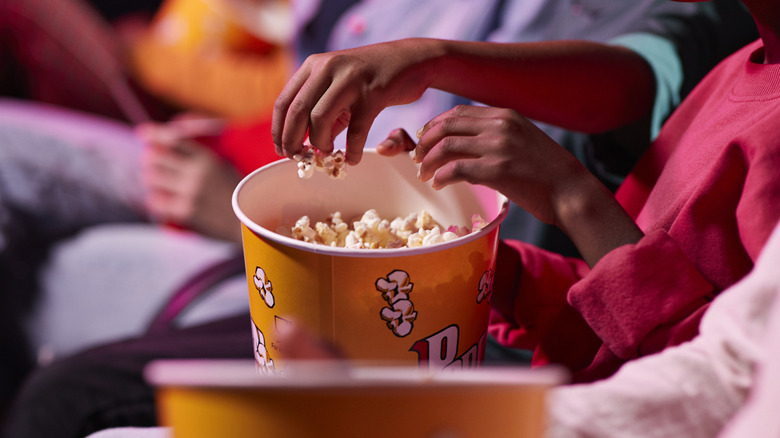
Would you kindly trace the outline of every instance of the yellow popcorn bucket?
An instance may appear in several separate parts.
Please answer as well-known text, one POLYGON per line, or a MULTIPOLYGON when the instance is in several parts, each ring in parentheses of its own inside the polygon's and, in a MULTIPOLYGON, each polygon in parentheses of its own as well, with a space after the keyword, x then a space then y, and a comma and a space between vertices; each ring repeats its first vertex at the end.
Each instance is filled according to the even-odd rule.
POLYGON ((437 191, 417 179, 417 167, 407 155, 383 157, 368 149, 359 165, 349 167, 346 178, 337 180, 317 171, 310 179, 298 178, 296 161, 284 159, 258 169, 239 183, 233 195, 233 208, 242 224, 244 254, 248 284, 255 357, 258 366, 262 371, 273 372, 283 368, 284 346, 277 341, 277 329, 292 320, 336 345, 349 359, 412 364, 428 370, 471 368, 479 366, 484 354, 500 223, 507 214, 508 201, 502 194, 485 187, 460 183, 437 191), (452 241, 424 247, 388 249, 348 249, 303 242, 274 232, 282 225, 290 227, 301 217, 307 215, 313 220, 323 220, 336 211, 341 212, 344 220, 361 216, 367 209, 375 209, 380 217, 390 219, 426 210, 443 226, 471 226, 472 216, 477 213, 489 224, 480 230, 452 241))
POLYGON ((536 369, 487 367, 455 373, 426 373, 415 367, 379 367, 357 366, 347 370, 320 363, 291 364, 292 372, 272 377, 258 376, 252 361, 179 361, 153 361, 145 370, 146 379, 156 387, 158 416, 162 425, 172 427, 172 438, 208 438, 219 437, 242 438, 266 437, 305 438, 318 437, 371 438, 460 438, 507 437, 540 438, 545 436, 546 422, 545 398, 549 389, 565 382, 566 374, 557 368, 536 369))

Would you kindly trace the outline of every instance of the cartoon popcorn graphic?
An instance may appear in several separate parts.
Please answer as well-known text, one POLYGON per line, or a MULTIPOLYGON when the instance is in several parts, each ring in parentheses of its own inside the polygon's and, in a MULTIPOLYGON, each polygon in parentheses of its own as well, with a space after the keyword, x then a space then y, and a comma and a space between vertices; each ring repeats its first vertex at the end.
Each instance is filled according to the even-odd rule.
POLYGON ((270 374, 275 373, 275 369, 274 360, 269 357, 268 350, 265 343, 265 337, 262 331, 255 325, 254 321, 252 321, 253 331, 254 354, 257 366, 260 371, 265 374, 270 374))
POLYGON ((477 303, 481 303, 485 299, 489 304, 492 294, 493 278, 493 274, 492 270, 486 270, 480 280, 478 288, 479 292, 477 298, 477 303))
POLYGON ((409 297, 414 284, 410 282, 409 275, 404 271, 398 270, 394 270, 385 278, 378 278, 375 284, 377 290, 383 293, 383 298, 389 303, 391 307, 384 307, 380 312, 381 317, 397 337, 406 337, 413 330, 413 321, 417 318, 417 313, 412 302, 409 297))
POLYGON ((253 278, 254 284, 261 297, 266 304, 269 308, 273 308, 275 303, 275 299, 273 293, 272 294, 273 288, 272 283, 268 280, 265 272, 261 267, 257 267, 253 278))

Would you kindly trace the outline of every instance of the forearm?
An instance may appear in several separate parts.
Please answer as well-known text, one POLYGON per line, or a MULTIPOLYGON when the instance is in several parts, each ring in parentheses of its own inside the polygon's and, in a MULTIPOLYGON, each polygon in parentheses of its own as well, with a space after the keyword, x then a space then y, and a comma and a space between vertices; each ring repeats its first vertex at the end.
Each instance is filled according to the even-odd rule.
POLYGON ((422 40, 421 44, 431 46, 435 59, 428 60, 427 67, 437 72, 433 77, 430 86, 450 92, 493 106, 512 108, 529 118, 574 130, 591 133, 607 131, 635 121, 652 110, 655 86, 652 70, 642 57, 627 48, 585 41, 565 41, 509 44, 433 40, 422 40))
POLYGON ((429 88, 437 88, 495 107, 512 109, 528 118, 557 125, 567 129, 593 133, 606 131, 635 121, 651 111, 654 94, 654 76, 644 60, 629 49, 579 41, 513 44, 454 41, 420 38, 411 38, 310 56, 295 73, 275 102, 272 134, 277 153, 290 157, 299 152, 307 132, 312 145, 325 152, 333 150, 334 129, 347 128, 347 160, 351 165, 360 162, 368 131, 375 117, 386 107, 414 102, 429 88), (349 119, 348 126, 338 120, 349 119))
POLYGON ((564 184, 552 195, 555 224, 565 232, 576 246, 585 261, 592 267, 607 253, 620 246, 638 242, 644 235, 634 221, 615 199, 612 193, 596 179, 589 175, 584 168, 575 168, 570 173, 582 173, 580 178, 572 177, 568 184, 564 184))

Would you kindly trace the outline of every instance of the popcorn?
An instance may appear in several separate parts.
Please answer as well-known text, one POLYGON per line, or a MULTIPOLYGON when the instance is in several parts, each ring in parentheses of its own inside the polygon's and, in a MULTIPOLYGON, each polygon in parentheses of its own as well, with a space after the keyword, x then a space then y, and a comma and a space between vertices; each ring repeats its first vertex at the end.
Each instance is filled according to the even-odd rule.
POLYGON ((396 336, 403 337, 407 336, 413 330, 413 324, 417 317, 417 313, 409 296, 412 291, 414 285, 410 280, 408 273, 398 270, 394 270, 385 278, 380 278, 375 282, 376 289, 382 293, 384 298, 390 306, 383 308, 380 312, 381 318, 386 322, 387 326, 396 336))
POLYGON ((366 211, 359 220, 353 222, 353 228, 344 247, 361 249, 392 248, 403 247, 403 241, 396 236, 392 231, 391 226, 389 221, 380 218, 374 208, 366 211))
POLYGON ((473 215, 471 231, 466 227, 451 226, 445 230, 427 211, 423 210, 419 213, 412 213, 405 217, 397 217, 391 221, 381 218, 374 209, 368 209, 357 221, 353 219, 351 229, 343 219, 340 212, 333 213, 323 222, 317 222, 312 228, 310 218, 306 215, 297 220, 294 226, 286 229, 282 226, 278 232, 302 241, 336 247, 343 247, 355 249, 370 249, 432 246, 436 244, 448 242, 481 229, 488 224, 477 214, 473 215))
POLYGON ((343 151, 339 150, 335 151, 331 154, 324 154, 312 146, 308 145, 304 145, 304 149, 298 154, 294 155, 293 159, 297 162, 298 172, 299 178, 309 179, 313 174, 315 170, 321 171, 329 174, 331 178, 338 179, 343 179, 346 175, 346 163, 343 151))
POLYGON ((476 214, 472 215, 472 231, 470 232, 474 232, 478 231, 483 228, 487 225, 487 223, 479 214, 476 214))
POLYGON ((429 212, 423 210, 417 217, 415 223, 415 227, 419 229, 432 229, 433 227, 438 225, 429 212))
POLYGON ((326 221, 322 222, 317 222, 313 228, 311 225, 311 221, 308 216, 304 216, 297 220, 293 227, 281 227, 276 231, 280 234, 288 235, 297 240, 331 246, 343 247, 350 231, 348 225, 342 219, 339 211, 330 215, 326 221))
MULTIPOLYGON (((443 234, 441 228, 436 224, 433 228, 429 229, 420 228, 417 232, 410 235, 408 241, 408 247, 424 246, 428 246, 453 240, 461 236, 451 231, 445 231, 443 234)), ((467 232, 462 235, 468 234, 467 232)))
POLYGON ((316 233, 310 226, 310 220, 308 216, 303 216, 297 221, 292 229, 292 233, 296 239, 301 240, 308 242, 315 242, 316 237, 316 233))

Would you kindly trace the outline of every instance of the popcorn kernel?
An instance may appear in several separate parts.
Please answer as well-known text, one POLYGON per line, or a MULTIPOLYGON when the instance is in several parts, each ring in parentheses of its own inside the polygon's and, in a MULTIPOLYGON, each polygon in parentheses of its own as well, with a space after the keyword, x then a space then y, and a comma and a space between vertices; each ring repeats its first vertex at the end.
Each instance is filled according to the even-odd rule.
POLYGON ((315 170, 327 173, 331 178, 338 179, 342 179, 346 177, 346 161, 343 151, 339 150, 335 151, 331 154, 324 154, 312 146, 308 145, 304 145, 304 149, 298 154, 294 154, 293 158, 297 163, 299 178, 309 179, 313 175, 315 170))

